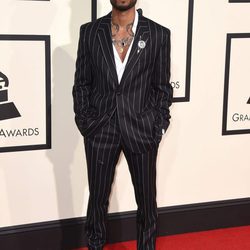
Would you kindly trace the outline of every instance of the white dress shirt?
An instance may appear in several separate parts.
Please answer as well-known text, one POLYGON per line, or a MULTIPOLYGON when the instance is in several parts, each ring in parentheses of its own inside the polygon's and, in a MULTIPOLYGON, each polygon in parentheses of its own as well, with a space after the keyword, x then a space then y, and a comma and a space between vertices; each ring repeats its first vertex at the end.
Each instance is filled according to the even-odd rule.
MULTIPOLYGON (((113 44, 114 58, 115 56, 116 69, 119 82, 120 83, 123 73, 125 69, 126 64, 128 60, 129 55, 133 44, 134 39, 133 39, 129 47, 123 62, 122 62, 120 57, 115 47, 114 42, 113 44)), ((134 22, 132 28, 133 33, 135 34, 138 22, 138 13, 135 9, 135 17, 134 22)))
MULTIPOLYGON (((129 55, 134 41, 134 38, 129 46, 129 47, 123 62, 122 61, 115 47, 114 42, 113 44, 113 48, 114 56, 115 60, 116 68, 118 79, 119 85, 121 80, 121 79, 125 69, 126 64, 128 60, 129 55)), ((134 22, 132 28, 133 33, 134 33, 135 35, 138 22, 138 13, 135 9, 135 17, 134 22)), ((166 133, 165 132, 164 128, 163 130, 162 128, 162 134, 166 133)))

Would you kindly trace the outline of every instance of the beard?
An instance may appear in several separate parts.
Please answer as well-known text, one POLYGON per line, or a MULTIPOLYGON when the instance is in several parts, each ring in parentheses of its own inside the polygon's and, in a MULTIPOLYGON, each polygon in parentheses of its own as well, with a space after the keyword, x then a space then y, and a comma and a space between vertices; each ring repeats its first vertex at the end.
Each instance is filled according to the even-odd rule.
POLYGON ((126 0, 128 1, 122 0, 110 0, 110 2, 113 7, 114 8, 120 11, 126 11, 135 6, 135 3, 136 5, 137 0, 128 0, 130 1, 126 0), (122 4, 126 2, 130 2, 127 4, 122 4), (120 2, 122 3, 117 3, 120 2))

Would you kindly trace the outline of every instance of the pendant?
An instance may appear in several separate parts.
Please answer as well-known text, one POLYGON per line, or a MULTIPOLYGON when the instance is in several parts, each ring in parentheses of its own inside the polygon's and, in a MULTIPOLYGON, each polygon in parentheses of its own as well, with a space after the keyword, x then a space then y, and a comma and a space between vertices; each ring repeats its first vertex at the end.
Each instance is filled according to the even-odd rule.
POLYGON ((124 48, 123 50, 123 48, 119 48, 119 52, 122 53, 123 53, 124 48))

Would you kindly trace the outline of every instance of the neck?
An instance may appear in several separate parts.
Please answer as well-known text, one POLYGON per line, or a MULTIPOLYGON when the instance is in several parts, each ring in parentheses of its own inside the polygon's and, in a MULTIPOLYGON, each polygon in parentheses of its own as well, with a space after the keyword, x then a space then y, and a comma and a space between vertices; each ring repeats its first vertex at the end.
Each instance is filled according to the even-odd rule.
POLYGON ((124 11, 120 11, 114 8, 112 10, 112 22, 117 24, 122 27, 124 27, 129 23, 133 22, 133 21, 135 17, 135 7, 133 7, 128 10, 124 11))

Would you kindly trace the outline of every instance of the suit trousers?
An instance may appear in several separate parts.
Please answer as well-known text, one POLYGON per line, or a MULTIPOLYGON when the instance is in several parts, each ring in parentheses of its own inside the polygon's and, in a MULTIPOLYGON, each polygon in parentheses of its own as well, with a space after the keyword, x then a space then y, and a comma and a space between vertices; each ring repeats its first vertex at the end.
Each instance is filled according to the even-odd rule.
POLYGON ((118 117, 115 111, 113 115, 107 122, 98 132, 91 136, 84 137, 85 150, 87 163, 88 180, 89 188, 89 197, 87 211, 87 216, 85 226, 85 231, 88 241, 88 250, 101 250, 106 242, 106 229, 107 215, 109 203, 109 198, 114 177, 115 170, 121 151, 123 152, 128 164, 136 199, 137 207, 136 225, 137 233, 137 250, 155 250, 157 231, 157 220, 156 183, 156 161, 158 149, 158 144, 152 145, 151 149, 143 153, 134 153, 125 145, 120 131, 118 117))

